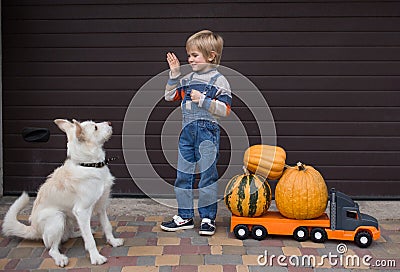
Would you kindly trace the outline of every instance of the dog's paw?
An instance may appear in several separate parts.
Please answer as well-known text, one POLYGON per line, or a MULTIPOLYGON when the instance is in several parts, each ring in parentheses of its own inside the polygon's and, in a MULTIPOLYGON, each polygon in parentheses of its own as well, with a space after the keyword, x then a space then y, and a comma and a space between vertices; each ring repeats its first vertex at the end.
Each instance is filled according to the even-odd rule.
POLYGON ((97 254, 99 255, 95 257, 91 257, 91 264, 94 265, 99 265, 103 264, 107 262, 107 258, 99 254, 97 254))
POLYGON ((117 238, 117 240, 115 237, 114 239, 108 240, 108 243, 113 247, 118 247, 123 245, 124 243, 124 239, 117 238))
POLYGON ((61 267, 63 267, 67 266, 69 261, 67 256, 60 254, 60 256, 56 258, 54 258, 55 264, 61 267))

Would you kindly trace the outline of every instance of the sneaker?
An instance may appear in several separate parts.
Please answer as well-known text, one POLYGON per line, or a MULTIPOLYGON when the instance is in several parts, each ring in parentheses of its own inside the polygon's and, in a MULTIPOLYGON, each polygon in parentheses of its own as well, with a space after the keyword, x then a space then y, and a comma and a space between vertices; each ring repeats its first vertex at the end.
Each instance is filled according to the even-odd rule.
POLYGON ((207 218, 203 218, 201 224, 199 232, 200 235, 212 235, 214 234, 216 229, 215 220, 212 220, 207 218))
POLYGON ((194 228, 194 223, 193 218, 187 219, 182 219, 180 216, 176 215, 175 215, 171 221, 167 222, 162 222, 161 226, 160 226, 162 230, 169 231, 174 231, 186 229, 190 229, 194 228))

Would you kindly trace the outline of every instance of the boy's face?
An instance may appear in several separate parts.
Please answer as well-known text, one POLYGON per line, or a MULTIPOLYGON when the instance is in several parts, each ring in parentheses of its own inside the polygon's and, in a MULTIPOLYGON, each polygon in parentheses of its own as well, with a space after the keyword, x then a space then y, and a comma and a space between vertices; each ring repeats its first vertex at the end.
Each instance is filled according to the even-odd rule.
POLYGON ((200 72, 205 71, 210 67, 210 63, 207 60, 203 53, 196 48, 188 48, 187 51, 188 57, 188 61, 191 66, 193 71, 196 72, 200 72))

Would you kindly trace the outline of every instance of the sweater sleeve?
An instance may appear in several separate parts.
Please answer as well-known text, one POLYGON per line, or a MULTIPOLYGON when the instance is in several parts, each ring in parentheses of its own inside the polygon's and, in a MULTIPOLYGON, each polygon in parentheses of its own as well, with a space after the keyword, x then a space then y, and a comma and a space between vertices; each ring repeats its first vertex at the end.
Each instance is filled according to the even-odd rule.
POLYGON ((178 101, 182 99, 182 95, 181 93, 182 91, 180 87, 181 86, 180 81, 181 76, 180 73, 177 77, 173 78, 171 77, 171 73, 170 71, 169 78, 165 90, 165 94, 164 96, 166 101, 178 101))
POLYGON ((199 106, 204 108, 208 110, 212 114, 219 117, 226 117, 230 114, 232 98, 230 86, 226 78, 221 76, 218 79, 215 85, 216 88, 218 89, 215 97, 211 98, 203 95, 199 102, 199 106))

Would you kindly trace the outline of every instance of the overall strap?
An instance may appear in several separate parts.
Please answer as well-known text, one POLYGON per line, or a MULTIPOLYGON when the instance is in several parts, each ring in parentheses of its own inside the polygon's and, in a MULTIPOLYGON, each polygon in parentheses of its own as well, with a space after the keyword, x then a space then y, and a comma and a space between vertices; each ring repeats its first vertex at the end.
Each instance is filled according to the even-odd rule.
POLYGON ((206 87, 207 90, 211 90, 212 86, 214 86, 215 83, 219 76, 221 76, 221 75, 219 72, 211 78, 206 87))
POLYGON ((186 78, 182 80, 182 87, 186 88, 186 87, 190 85, 193 79, 194 73, 193 71, 192 73, 191 73, 189 78, 186 78))

